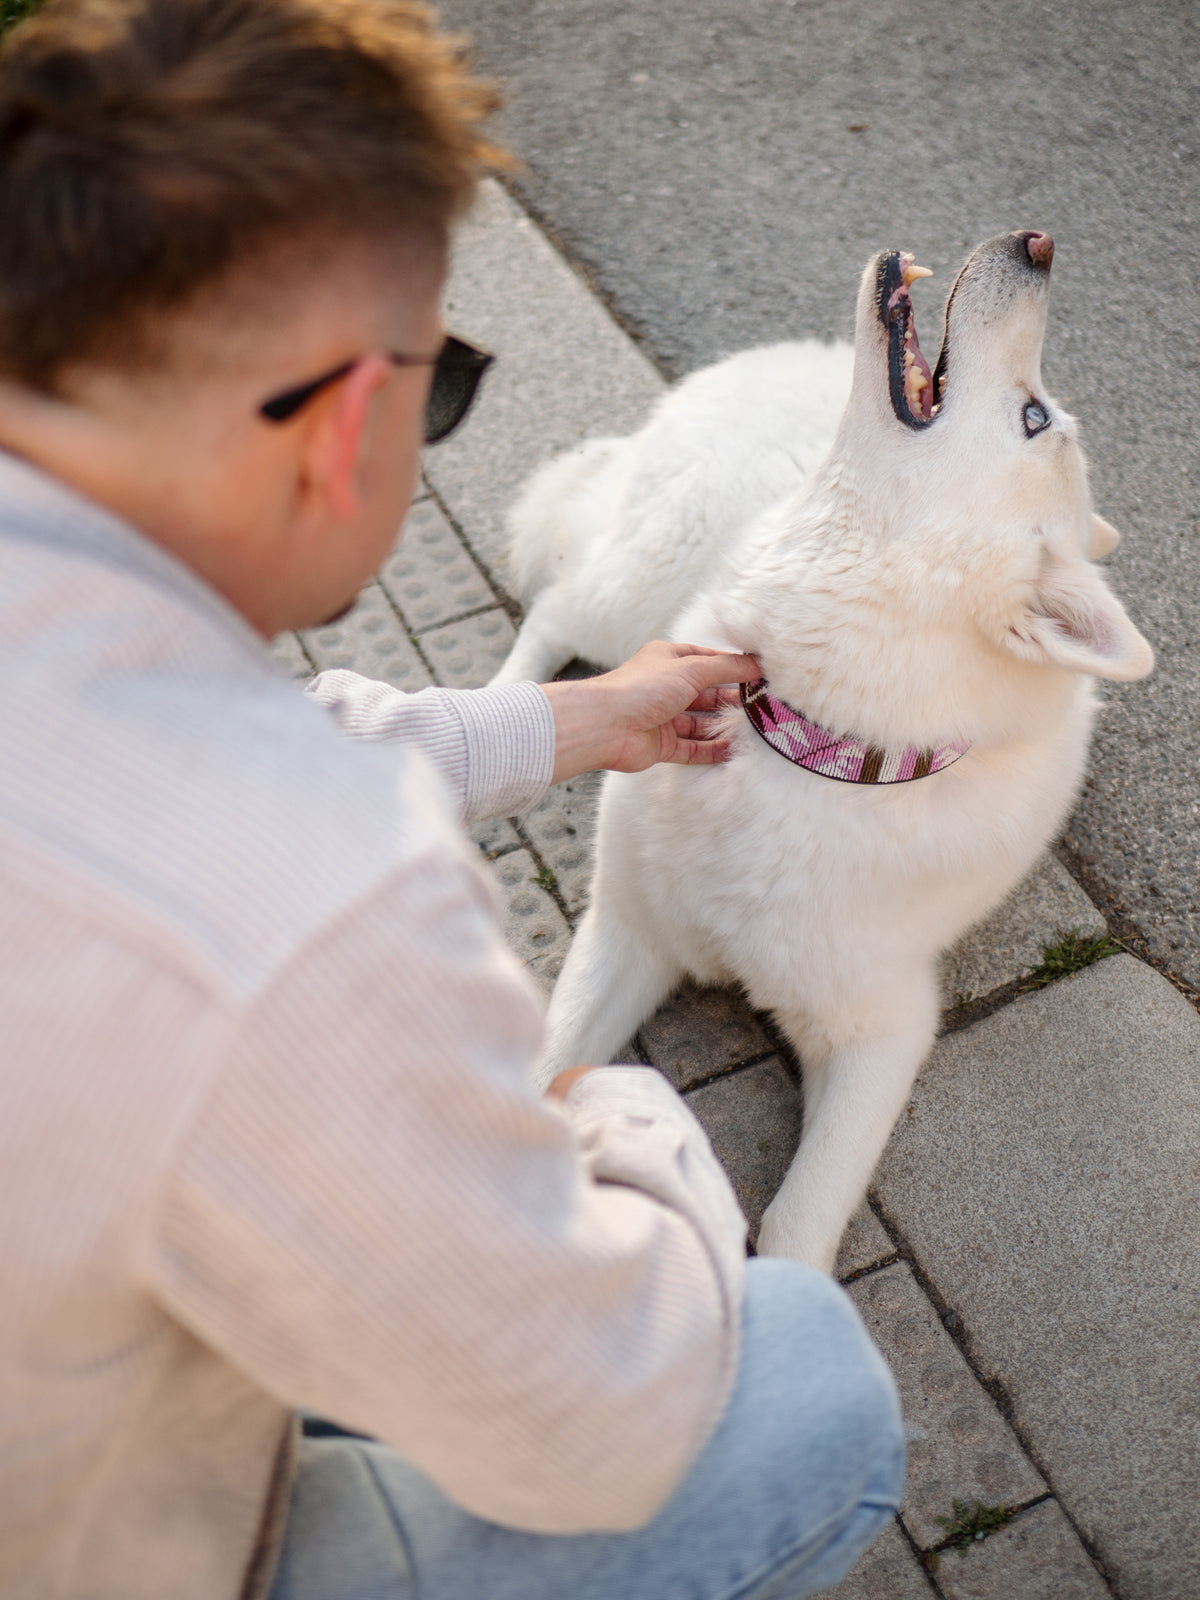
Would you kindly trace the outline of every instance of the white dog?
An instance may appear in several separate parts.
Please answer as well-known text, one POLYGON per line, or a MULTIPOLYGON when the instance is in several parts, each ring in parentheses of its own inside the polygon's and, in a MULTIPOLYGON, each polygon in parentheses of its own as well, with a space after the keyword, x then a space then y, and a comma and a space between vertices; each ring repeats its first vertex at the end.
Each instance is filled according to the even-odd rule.
POLYGON ((826 1270, 936 1032, 938 955, 1021 879, 1063 821, 1081 781, 1095 705, 1092 676, 1135 680, 1150 671, 1153 654, 1091 562, 1114 546, 1118 534, 1092 511, 1076 424, 1047 397, 1039 372, 1053 243, 1044 233, 1013 233, 984 243, 969 258, 949 296, 943 351, 932 373, 918 346, 908 286, 922 271, 897 251, 878 256, 861 281, 850 398, 828 455, 797 489, 821 449, 822 418, 845 365, 839 350, 789 344, 736 357, 682 383, 638 436, 590 445, 537 474, 516 511, 516 565, 530 613, 501 677, 542 676, 575 652, 614 665, 656 634, 758 655, 764 676, 732 711, 733 758, 718 768, 659 767, 604 782, 591 901, 552 998, 541 1080, 576 1062, 606 1062, 682 977, 742 984, 753 1004, 774 1014, 802 1060, 806 1121, 798 1155, 762 1222, 759 1250, 803 1259, 826 1270))

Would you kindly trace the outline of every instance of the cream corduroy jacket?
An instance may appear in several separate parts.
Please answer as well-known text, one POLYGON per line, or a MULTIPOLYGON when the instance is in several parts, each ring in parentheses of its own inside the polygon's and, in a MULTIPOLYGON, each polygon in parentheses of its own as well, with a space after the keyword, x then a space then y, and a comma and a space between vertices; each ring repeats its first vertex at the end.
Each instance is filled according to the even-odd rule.
POLYGON ((537 1099, 524 1080, 540 1036, 540 1001, 500 936, 490 892, 459 822, 528 807, 549 782, 554 727, 538 688, 406 695, 347 673, 323 674, 307 695, 281 676, 261 642, 215 592, 138 533, 12 457, 0 455, 0 1037, 0 1592, 10 1600, 231 1600, 267 1586, 287 1504, 295 1408, 307 1408, 390 1442, 471 1512, 516 1527, 552 1531, 619 1528, 645 1521, 673 1489, 719 1416, 736 1368, 745 1225, 702 1131, 664 1081, 645 1068, 612 1068, 587 1076, 562 1108, 537 1099))

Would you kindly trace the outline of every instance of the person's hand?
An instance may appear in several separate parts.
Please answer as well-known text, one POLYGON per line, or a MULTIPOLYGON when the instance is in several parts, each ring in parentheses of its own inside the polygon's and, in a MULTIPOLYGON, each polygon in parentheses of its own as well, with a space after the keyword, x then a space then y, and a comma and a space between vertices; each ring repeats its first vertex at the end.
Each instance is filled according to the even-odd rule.
POLYGON ((594 1065, 579 1065, 558 1073, 545 1090, 545 1097, 564 1101, 574 1083, 580 1078, 594 1070, 594 1065))
POLYGON ((556 744, 553 784, 597 767, 635 773, 659 762, 712 763, 726 760, 730 752, 730 741, 718 733, 723 721, 717 714, 736 701, 736 696, 720 686, 755 680, 762 670, 753 656, 724 653, 689 644, 656 642, 645 645, 621 667, 597 677, 542 685, 555 716, 556 744))

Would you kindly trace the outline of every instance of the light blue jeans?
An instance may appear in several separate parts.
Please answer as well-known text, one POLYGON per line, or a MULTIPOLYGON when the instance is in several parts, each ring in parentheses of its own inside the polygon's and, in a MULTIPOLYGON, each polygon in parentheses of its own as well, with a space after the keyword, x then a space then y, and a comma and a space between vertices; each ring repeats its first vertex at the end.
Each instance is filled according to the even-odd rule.
POLYGON ((793 1600, 836 1584, 898 1507, 904 1468, 903 1435, 894 1383, 844 1291, 823 1275, 792 1262, 763 1259, 749 1262, 742 1365, 726 1414, 689 1473, 664 1509, 645 1528, 629 1533, 549 1536, 518 1532, 479 1520, 450 1503, 424 1476, 384 1445, 344 1437, 305 1439, 273 1600, 757 1600, 793 1600))

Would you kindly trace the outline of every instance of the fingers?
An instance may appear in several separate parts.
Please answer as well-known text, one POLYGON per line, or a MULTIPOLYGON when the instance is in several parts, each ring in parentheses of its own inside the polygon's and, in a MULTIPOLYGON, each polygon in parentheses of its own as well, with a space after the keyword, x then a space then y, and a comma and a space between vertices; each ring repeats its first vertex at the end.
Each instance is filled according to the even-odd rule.
POLYGON ((737 690, 724 686, 705 688, 686 709, 691 712, 714 712, 738 707, 741 703, 740 695, 737 690))
POLYGON ((696 712, 694 707, 674 717, 671 722, 677 737, 696 741, 708 740, 720 733, 724 720, 711 712, 696 712))
POLYGON ((687 660, 689 676, 699 692, 718 685, 753 681, 762 675, 761 666, 756 657, 750 655, 715 651, 700 647, 684 645, 675 647, 678 658, 687 660))
POLYGON ((732 753, 732 741, 728 738, 714 738, 701 740, 678 739, 674 750, 667 760, 670 764, 719 764, 728 760, 732 753))

